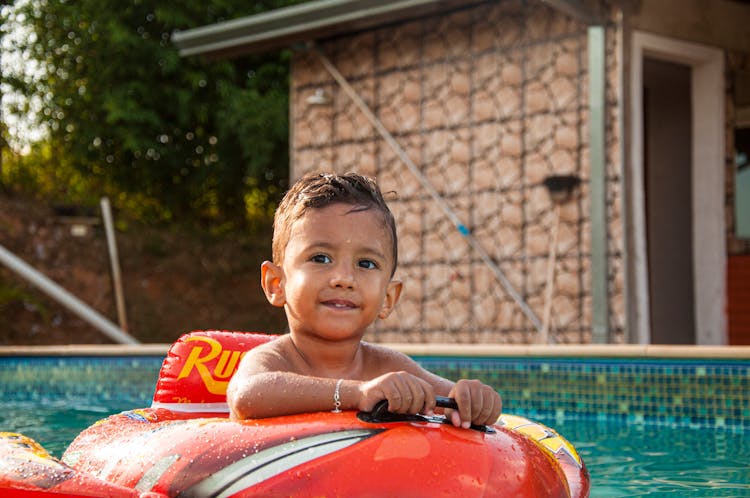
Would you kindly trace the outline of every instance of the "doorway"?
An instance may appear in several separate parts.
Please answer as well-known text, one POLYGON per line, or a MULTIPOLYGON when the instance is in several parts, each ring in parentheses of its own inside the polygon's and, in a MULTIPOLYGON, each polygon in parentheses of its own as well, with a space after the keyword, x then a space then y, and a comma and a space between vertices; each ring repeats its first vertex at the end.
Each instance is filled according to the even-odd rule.
POLYGON ((628 237, 628 342, 646 344, 667 343, 726 344, 726 249, 724 187, 724 101, 724 66, 722 50, 637 31, 632 36, 630 86, 630 156, 626 197, 629 230, 628 237), (677 85, 667 91, 663 87, 677 85))
POLYGON ((645 57, 643 61, 643 81, 644 181, 648 277, 649 283, 651 344, 695 344, 692 224, 692 200, 691 67, 686 65, 645 57))

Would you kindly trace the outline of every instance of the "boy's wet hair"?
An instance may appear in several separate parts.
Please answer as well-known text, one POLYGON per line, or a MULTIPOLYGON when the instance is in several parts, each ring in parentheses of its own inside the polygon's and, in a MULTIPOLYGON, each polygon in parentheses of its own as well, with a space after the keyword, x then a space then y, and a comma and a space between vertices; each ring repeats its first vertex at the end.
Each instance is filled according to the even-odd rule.
POLYGON ((398 256, 396 227, 394 218, 384 199, 379 187, 373 179, 356 173, 337 174, 327 173, 308 173, 297 181, 283 197, 274 215, 274 231, 272 247, 273 259, 276 264, 282 264, 285 250, 290 237, 292 224, 301 217, 310 209, 319 209, 334 204, 340 203, 353 206, 353 211, 375 209, 381 213, 387 230, 391 234, 393 261, 392 276, 396 269, 398 256))

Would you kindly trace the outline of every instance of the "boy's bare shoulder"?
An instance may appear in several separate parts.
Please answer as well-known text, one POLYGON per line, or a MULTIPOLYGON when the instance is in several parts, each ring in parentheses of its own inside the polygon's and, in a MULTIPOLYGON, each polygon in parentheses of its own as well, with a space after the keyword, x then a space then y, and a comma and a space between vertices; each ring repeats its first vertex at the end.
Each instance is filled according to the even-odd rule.
POLYGON ((366 363, 371 366, 376 366, 385 371, 410 370, 417 366, 416 362, 406 355, 398 351, 384 346, 362 341, 362 351, 366 363))
POLYGON ((388 372, 405 371, 424 379, 435 387, 437 393, 441 395, 448 395, 453 383, 425 369, 421 366, 413 359, 404 353, 379 345, 362 342, 363 353, 365 358, 365 374, 371 378, 388 372))
POLYGON ((289 366, 287 348, 288 336, 282 336, 278 338, 257 346, 245 353, 241 366, 247 371, 280 370, 287 370, 289 366))

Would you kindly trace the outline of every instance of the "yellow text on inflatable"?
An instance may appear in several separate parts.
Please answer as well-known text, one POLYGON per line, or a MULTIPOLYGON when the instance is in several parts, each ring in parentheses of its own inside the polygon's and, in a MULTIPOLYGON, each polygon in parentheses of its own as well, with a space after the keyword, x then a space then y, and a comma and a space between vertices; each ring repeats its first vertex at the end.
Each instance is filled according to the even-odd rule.
POLYGON ((178 380, 189 376, 195 368, 209 393, 225 396, 229 379, 235 371, 244 352, 224 350, 219 341, 206 336, 191 336, 184 341, 200 341, 206 343, 210 348, 204 356, 200 355, 206 349, 200 345, 192 348, 182 369, 178 376, 178 380), (211 370, 208 364, 218 357, 219 359, 211 370))

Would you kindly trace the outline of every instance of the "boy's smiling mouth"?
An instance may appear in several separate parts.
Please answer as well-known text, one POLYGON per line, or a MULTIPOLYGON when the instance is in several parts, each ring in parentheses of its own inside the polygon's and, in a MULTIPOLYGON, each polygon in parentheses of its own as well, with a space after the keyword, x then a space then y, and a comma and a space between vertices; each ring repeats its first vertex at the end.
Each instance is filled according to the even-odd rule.
POLYGON ((356 304, 351 301, 343 299, 329 299, 331 300, 326 300, 321 303, 324 305, 336 309, 354 309, 357 307, 356 304))

